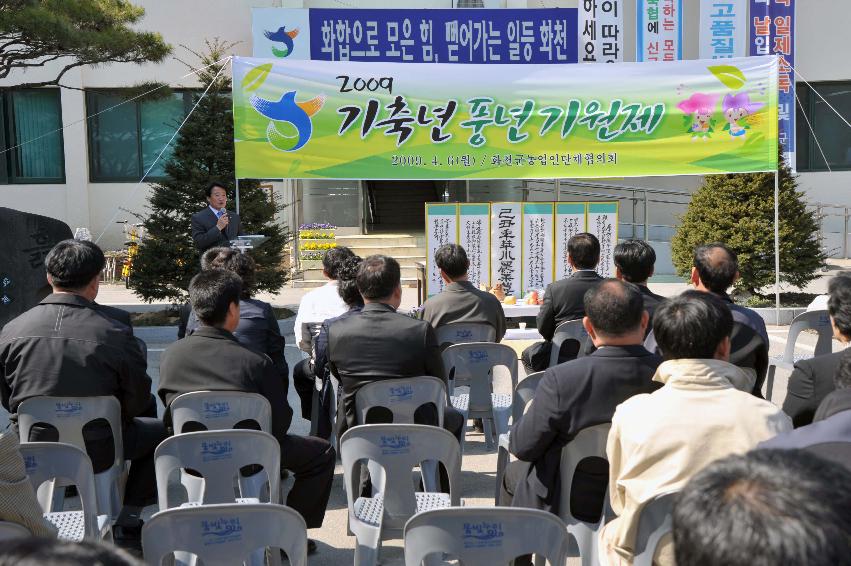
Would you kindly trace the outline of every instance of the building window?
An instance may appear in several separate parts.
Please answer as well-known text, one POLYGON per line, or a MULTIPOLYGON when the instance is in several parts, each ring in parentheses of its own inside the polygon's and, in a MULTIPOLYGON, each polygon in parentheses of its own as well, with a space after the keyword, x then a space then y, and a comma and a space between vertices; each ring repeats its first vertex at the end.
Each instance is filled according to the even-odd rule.
POLYGON ((4 151, 0 156, 0 184, 48 183, 65 183, 60 93, 59 89, 25 89, 0 92, 0 146, 4 151))
MULTIPOLYGON (((190 91, 173 92, 169 96, 157 99, 126 101, 130 91, 90 91, 86 93, 88 124, 90 175, 91 182, 138 182, 149 169, 192 107, 194 93, 190 91)), ((173 151, 174 141, 147 175, 146 180, 155 181, 165 179, 164 168, 173 151)))
POLYGON ((797 109, 796 126, 796 158, 797 168, 800 172, 838 170, 851 170, 851 130, 822 99, 813 90, 819 94, 843 116, 851 116, 851 82, 831 82, 804 84, 798 84, 797 93, 801 103, 797 109), (802 106, 806 114, 801 113, 802 106), (809 119, 810 126, 806 125, 809 119))

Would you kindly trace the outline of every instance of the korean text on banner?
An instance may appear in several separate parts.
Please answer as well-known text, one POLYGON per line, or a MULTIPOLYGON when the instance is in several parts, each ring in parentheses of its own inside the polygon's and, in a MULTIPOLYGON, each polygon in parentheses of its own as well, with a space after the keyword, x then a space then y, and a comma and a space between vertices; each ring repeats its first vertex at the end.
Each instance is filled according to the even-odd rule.
POLYGON ((637 61, 673 61, 682 59, 683 28, 682 21, 683 16, 682 12, 683 6, 682 0, 637 0, 637 38, 636 55, 637 61))
POLYGON ((564 203, 558 202, 556 206, 555 223, 554 229, 555 233, 555 280, 562 279, 570 276, 574 271, 567 260, 568 250, 568 241, 575 235, 586 230, 586 203, 564 203))
POLYGON ((613 254, 614 247, 617 243, 618 221, 618 202, 592 202, 588 204, 587 221, 587 231, 596 236, 600 244, 600 258, 597 271, 600 276, 606 278, 614 277, 615 273, 613 254))
POLYGON ((459 243, 465 250, 469 261, 468 280, 477 287, 483 284, 488 285, 490 278, 490 206, 486 203, 479 204, 459 204, 459 243))
POLYGON ((700 33, 699 38, 700 46, 699 55, 701 59, 725 59, 744 56, 748 55, 748 26, 747 22, 748 0, 701 0, 700 7, 700 33))
POLYGON ((576 8, 520 9, 318 9, 253 8, 252 15, 253 52, 255 57, 308 60, 390 62, 469 63, 577 63, 577 12, 576 8))
POLYGON ((537 290, 542 291, 553 281, 553 238, 554 232, 553 203, 523 203, 523 258, 522 292, 524 296, 529 292, 537 290))
POLYGON ((795 117, 796 113, 794 68, 795 60, 795 0, 750 0, 751 43, 750 54, 756 56, 776 54, 779 60, 779 73, 778 77, 779 93, 778 107, 779 123, 778 141, 784 148, 784 156, 787 163, 791 168, 795 169, 795 117))
POLYGON ((777 158, 777 61, 773 58, 756 57, 725 60, 723 65, 705 60, 652 64, 564 65, 556 69, 551 65, 459 65, 265 60, 236 57, 233 66, 236 173, 241 178, 418 179, 482 179, 626 177, 652 175, 691 175, 775 170, 777 158), (726 113, 721 100, 735 101, 737 112, 726 113))
POLYGON ((599 62, 612 63, 623 61, 623 39, 624 35, 623 0, 580 0, 578 8, 579 12, 579 28, 578 32, 579 46, 579 61, 583 63, 595 63, 599 62))
POLYGON ((491 285, 501 284, 506 295, 519 295, 521 289, 522 265, 521 267, 522 251, 521 233, 522 229, 522 203, 516 202, 491 204, 491 285))
POLYGON ((435 251, 443 245, 451 243, 457 243, 457 204, 434 204, 428 203, 426 207, 427 239, 426 262, 427 267, 426 284, 428 296, 436 294, 444 289, 445 283, 440 275, 440 271, 434 262, 435 251))

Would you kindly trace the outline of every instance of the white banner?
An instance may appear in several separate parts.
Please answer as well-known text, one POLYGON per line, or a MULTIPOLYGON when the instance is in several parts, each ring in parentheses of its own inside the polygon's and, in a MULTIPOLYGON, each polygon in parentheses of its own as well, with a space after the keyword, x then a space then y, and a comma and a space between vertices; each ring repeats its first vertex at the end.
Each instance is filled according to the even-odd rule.
POLYGON ((623 14, 623 0, 580 0, 578 8, 579 28, 578 38, 579 42, 578 51, 579 63, 611 63, 623 61, 623 39, 624 35, 623 14))
POLYGON ((600 243, 600 260, 597 270, 601 277, 614 277, 615 271, 613 256, 613 248, 617 244, 618 224, 618 202, 592 202, 588 204, 587 225, 587 231, 597 237, 600 243))
POLYGON ((553 203, 523 203, 523 253, 522 257, 523 269, 522 286, 523 296, 534 290, 539 290, 542 297, 543 291, 553 280, 553 203))
POLYGON ((443 245, 450 243, 457 243, 457 204, 426 204, 427 244, 426 256, 427 274, 427 289, 428 297, 437 294, 444 289, 445 284, 440 275, 440 271, 434 263, 434 255, 437 249, 443 245))
POLYGON ((522 253, 521 230, 522 225, 521 208, 521 203, 516 202, 491 204, 491 285, 501 283, 506 295, 519 295, 521 288, 521 263, 522 253))
POLYGON ((489 284, 490 276, 490 206, 486 203, 481 204, 459 204, 459 243, 465 250, 470 263, 468 273, 469 281, 478 288, 480 284, 489 284))
POLYGON ((637 43, 636 58, 637 62, 654 61, 673 61, 682 59, 682 34, 683 30, 682 21, 682 0, 637 0, 637 43))
POLYGON ((749 48, 748 37, 748 0, 701 0, 700 9, 700 33, 699 42, 700 48, 699 59, 723 59, 747 56, 749 48))
POLYGON ((586 231, 586 203, 556 203, 556 210, 554 231, 555 235, 555 280, 562 279, 569 277, 573 271, 567 260, 569 239, 578 233, 586 231))

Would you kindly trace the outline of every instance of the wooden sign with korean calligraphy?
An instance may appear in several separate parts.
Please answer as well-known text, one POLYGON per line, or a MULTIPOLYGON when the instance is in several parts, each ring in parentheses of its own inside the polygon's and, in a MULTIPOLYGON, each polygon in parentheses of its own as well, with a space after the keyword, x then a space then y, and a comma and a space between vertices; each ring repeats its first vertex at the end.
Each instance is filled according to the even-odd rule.
POLYGON ((587 231, 596 236, 600 243, 600 260, 596 271, 603 277, 614 277, 615 271, 613 256, 613 251, 617 241, 618 228, 617 224, 618 214, 618 202, 593 202, 588 204, 587 219, 587 231))
POLYGON ((567 260, 568 242, 571 237, 586 230, 586 221, 587 203, 564 203, 558 202, 556 206, 555 230, 555 280, 562 279, 570 276, 574 271, 567 260))
POLYGON ((522 203, 517 202, 507 203, 491 203, 491 285, 501 284, 506 295, 517 295, 521 292, 522 262, 522 203))
POLYGON ((538 290, 543 297, 543 291, 553 280, 553 267, 554 203, 523 203, 523 251, 522 258, 523 270, 522 287, 524 296, 529 292, 538 290))
POLYGON ((469 261, 468 280, 478 288, 483 282, 486 286, 490 280, 490 208, 488 204, 459 204, 459 234, 458 243, 465 249, 469 261))
POLYGON ((445 283, 440 275, 440 271, 434 263, 434 255, 437 249, 446 244, 458 242, 458 233, 457 204, 426 204, 427 232, 427 254, 426 261, 427 271, 426 275, 427 283, 427 291, 429 295, 437 294, 444 289, 445 283))

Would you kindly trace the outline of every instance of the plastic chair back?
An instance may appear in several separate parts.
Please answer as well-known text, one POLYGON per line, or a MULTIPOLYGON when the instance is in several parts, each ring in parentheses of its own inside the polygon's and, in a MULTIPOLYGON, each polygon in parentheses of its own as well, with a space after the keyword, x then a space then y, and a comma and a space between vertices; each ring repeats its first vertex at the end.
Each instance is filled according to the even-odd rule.
POLYGON ((512 417, 514 424, 522 417, 528 405, 534 398, 539 384, 545 372, 542 371, 530 374, 517 384, 514 390, 514 394, 512 400, 512 417))
POLYGON ((441 325, 435 329, 437 340, 442 349, 450 345, 475 342, 495 342, 496 336, 496 331, 494 327, 489 324, 483 323, 459 323, 441 325))
MULTIPOLYGON (((271 503, 277 502, 280 478, 280 449, 278 441, 268 433, 252 430, 215 430, 180 434, 166 439, 155 449, 155 467, 160 510, 173 507, 179 504, 170 500, 168 487, 170 474, 177 469, 191 469, 202 475, 205 486, 198 500, 189 502, 207 504, 235 502, 234 481, 242 467, 261 464, 268 478, 271 503)), ((260 493, 243 493, 242 497, 260 497, 260 493)))
POLYGON ((28 538, 32 536, 31 532, 24 526, 17 523, 5 521, 0 521, 0 542, 21 538, 28 538))
POLYGON ((50 513, 53 499, 53 480, 62 480, 76 486, 82 506, 85 537, 94 539, 98 538, 97 501, 93 468, 89 456, 81 449, 71 444, 59 442, 34 442, 20 444, 20 451, 24 461, 27 475, 38 496, 39 503, 44 513, 50 513))
POLYGON ((797 339, 801 332, 812 329, 818 331, 818 337, 814 352, 813 357, 824 355, 832 352, 832 346, 833 330, 830 322, 829 313, 825 310, 811 311, 805 312, 795 317, 790 326, 783 356, 783 362, 791 364, 795 364, 795 347, 797 339))
POLYGON ((576 341, 581 349, 588 335, 580 319, 562 322, 555 330, 552 340, 552 345, 550 361, 548 367, 552 367, 559 364, 559 356, 562 346, 566 341, 571 340, 576 341))
POLYGON ((356 414, 358 424, 364 424, 369 410, 374 407, 383 407, 391 411, 393 415, 393 423, 414 424, 414 414, 420 406, 431 403, 437 408, 438 426, 443 426, 443 419, 447 396, 445 384, 439 378, 428 376, 381 380, 362 386, 356 394, 356 414))
POLYGON ((517 386, 518 378, 518 363, 517 354, 514 349, 504 344, 499 343, 477 342, 452 345, 442 352, 442 358, 447 376, 454 376, 454 386, 469 386, 469 409, 471 417, 482 415, 477 413, 490 413, 492 409, 493 377, 493 369, 499 366, 508 368, 510 373, 512 390, 517 386))
POLYGON ((360 490, 360 464, 364 460, 378 464, 384 472, 383 491, 384 525, 391 528, 402 528, 406 520, 416 513, 416 503, 412 480, 412 469, 425 461, 436 460, 443 464, 448 474, 451 504, 455 506, 460 505, 460 448, 457 440, 450 432, 438 427, 425 425, 395 424, 373 424, 356 426, 346 431, 341 438, 341 453, 346 492, 350 514, 360 490))
POLYGON ((637 534, 636 534, 634 566, 652 566, 654 555, 659 544, 665 535, 672 531, 672 511, 677 492, 668 492, 657 496, 645 503, 639 511, 637 534))
MULTIPOLYGON (((146 564, 160 566, 165 555, 177 552, 175 564, 181 566, 187 564, 179 559, 185 551, 201 559, 208 566, 241 564, 248 562, 253 551, 259 548, 280 548, 286 553, 292 566, 303 566, 307 564, 307 542, 306 525, 302 517, 293 509, 277 504, 220 504, 179 508, 160 511, 144 524, 142 531, 142 542, 146 564)), ((280 553, 273 550, 269 555, 271 565, 281 565, 280 553)))
POLYGON ((202 425, 208 430, 232 429, 237 423, 247 420, 254 420, 264 432, 271 433, 272 421, 270 404, 266 398, 256 393, 233 391, 198 391, 182 394, 174 398, 169 408, 175 433, 180 434, 187 423, 197 423, 202 425))
POLYGON ((499 507, 464 507, 427 511, 417 514, 406 523, 404 533, 405 566, 420 566, 425 558, 432 554, 447 553, 466 566, 493 566, 497 564, 506 564, 508 560, 522 555, 531 554, 546 557, 551 564, 561 566, 567 563, 567 535, 564 523, 552 513, 534 509, 499 507))

